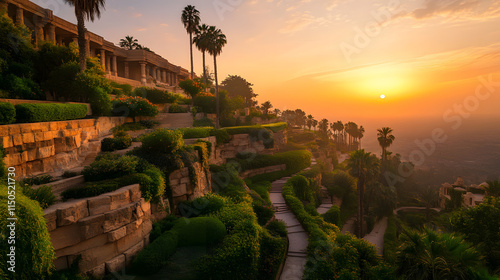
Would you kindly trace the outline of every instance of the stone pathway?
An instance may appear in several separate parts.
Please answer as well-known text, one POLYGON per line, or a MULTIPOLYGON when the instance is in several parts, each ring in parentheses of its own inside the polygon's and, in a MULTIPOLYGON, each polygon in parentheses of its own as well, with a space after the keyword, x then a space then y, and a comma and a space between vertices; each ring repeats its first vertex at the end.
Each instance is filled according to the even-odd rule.
POLYGON ((387 228, 388 218, 389 217, 384 217, 376 223, 372 231, 364 236, 363 239, 369 242, 375 246, 377 250, 377 254, 382 255, 383 255, 384 239, 385 232, 387 228))

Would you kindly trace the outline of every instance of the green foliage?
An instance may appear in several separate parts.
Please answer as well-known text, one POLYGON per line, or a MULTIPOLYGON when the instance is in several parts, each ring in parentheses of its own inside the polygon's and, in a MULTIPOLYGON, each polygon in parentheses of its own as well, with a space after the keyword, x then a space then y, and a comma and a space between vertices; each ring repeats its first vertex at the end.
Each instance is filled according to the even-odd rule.
POLYGON ((196 79, 192 80, 190 79, 186 79, 184 80, 179 82, 179 86, 185 93, 189 95, 193 98, 203 91, 205 87, 201 79, 196 79))
POLYGON ((330 196, 335 196, 342 199, 349 193, 353 192, 355 188, 355 179, 346 172, 342 171, 332 172, 324 173, 322 177, 322 185, 326 187, 330 196))
POLYGON ((193 121, 193 127, 215 127, 215 125, 211 119, 207 118, 203 118, 201 119, 197 119, 193 121))
POLYGON ((449 191, 451 200, 451 204, 450 205, 451 209, 459 209, 462 207, 463 201, 463 196, 465 192, 466 191, 459 190, 453 189, 455 188, 450 188, 449 191))
POLYGON ((216 112, 216 100, 215 96, 208 94, 198 94, 194 99, 194 106, 198 107, 199 108, 199 112, 209 114, 215 114, 216 112))
POLYGON ((117 150, 122 150, 128 148, 132 145, 132 137, 123 131, 116 133, 114 138, 106 138, 101 141, 101 151, 106 152, 111 152, 117 150))
POLYGON ((183 218, 178 220, 172 230, 178 232, 179 240, 178 246, 211 246, 220 243, 226 235, 226 229, 223 223, 219 220, 213 217, 197 217, 189 219, 183 218))
POLYGON ((37 201, 42 209, 46 209, 47 208, 55 203, 56 199, 55 195, 52 192, 52 187, 50 186, 43 186, 39 187, 36 189, 34 189, 29 185, 21 181, 19 185, 22 190, 23 194, 27 197, 32 200, 37 201))
POLYGON ((134 131, 146 129, 151 129, 159 125, 159 121, 149 120, 142 120, 138 122, 131 122, 127 123, 117 126, 112 129, 114 131, 134 131))
POLYGON ((273 208, 268 204, 259 196, 255 193, 252 196, 253 200, 252 205, 253 211, 256 213, 259 225, 264 225, 273 217, 275 212, 273 208))
POLYGON ((32 103, 34 104, 23 103, 15 106, 16 110, 17 121, 21 123, 41 122, 54 121, 69 120, 80 119, 86 117, 88 111, 88 107, 84 104, 62 104, 32 103))
POLYGON ((486 264, 490 270, 498 272, 500 268, 500 241, 498 237, 500 225, 500 198, 496 197, 487 197, 482 203, 474 207, 463 209, 457 212, 454 212, 450 218, 451 224, 454 230, 464 235, 466 240, 477 246, 481 253, 485 255, 486 264))
POLYGON ((48 232, 42 210, 36 201, 31 200, 20 192, 15 192, 15 203, 16 201, 14 216, 9 216, 8 205, 8 195, 10 195, 6 186, 0 186, 0 234, 2 242, 0 242, 0 251, 4 253, 0 254, 0 259, 3 264, 0 269, 5 275, 10 275, 11 279, 17 279, 21 280, 28 279, 44 279, 51 273, 54 268, 54 263, 55 255, 50 236, 48 232), (16 238, 15 238, 15 274, 7 270, 7 264, 10 258, 7 254, 11 253, 10 246, 14 246, 8 243, 7 238, 10 234, 11 230, 8 226, 11 222, 6 218, 17 218, 15 225, 16 238))
POLYGON ((36 81, 42 82, 48 80, 50 73, 62 65, 68 63, 79 60, 76 53, 72 51, 70 47, 55 45, 47 42, 42 44, 38 49, 34 65, 36 73, 36 81))
POLYGON ((216 138, 217 145, 227 143, 230 141, 230 136, 226 130, 224 129, 220 129, 218 130, 214 129, 210 131, 210 136, 215 136, 216 138))
POLYGON ((88 91, 88 95, 87 100, 90 103, 92 111, 92 114, 96 116, 109 116, 111 111, 111 105, 112 107, 111 99, 109 95, 104 88, 96 87, 88 91))
POLYGON ((188 111, 188 109, 184 107, 179 105, 176 103, 172 104, 169 108, 169 111, 167 112, 172 113, 187 113, 188 111))
POLYGON ((137 166, 139 160, 137 157, 129 156, 122 156, 118 158, 106 157, 98 159, 88 166, 86 166, 82 172, 82 174, 87 182, 91 182, 122 177, 134 173, 137 166))
POLYGON ((175 251, 177 247, 178 243, 178 234, 174 231, 169 231, 164 233, 158 238, 138 254, 131 264, 131 268, 132 272, 141 275, 151 275, 155 273, 163 267, 167 262, 169 258, 175 251))
POLYGON ((0 105, 0 125, 9 124, 15 122, 16 112, 15 106, 10 103, 6 102, 1 102, 0 105))
POLYGON ((281 237, 285 237, 286 238, 288 234, 287 228, 285 222, 284 222, 280 220, 274 220, 270 222, 269 223, 266 227, 267 230, 272 234, 277 235, 281 237))
POLYGON ((147 201, 155 198, 159 198, 163 196, 165 189, 166 183, 162 172, 157 167, 151 166, 142 172, 145 176, 146 174, 145 178, 139 181, 142 197, 147 201))
POLYGON ((38 185, 47 184, 54 181, 54 178, 50 175, 39 175, 41 176, 28 177, 24 179, 23 178, 23 183, 24 183, 30 186, 34 185, 38 185))
POLYGON ((81 175, 77 172, 73 171, 66 171, 62 174, 62 178, 69 178, 81 175))
POLYGON ((196 127, 194 128, 185 128, 179 129, 183 134, 183 138, 185 139, 204 138, 210 137, 210 133, 213 128, 211 127, 196 127))
POLYGON ((112 81, 111 80, 110 85, 111 87, 117 91, 117 93, 127 95, 131 95, 132 93, 132 86, 128 84, 122 84, 112 81))
POLYGON ((152 242, 162 235, 163 233, 172 229, 175 225, 178 219, 177 216, 171 214, 164 219, 156 222, 153 224, 153 228, 150 234, 150 242, 152 242))
POLYGON ((206 215, 210 213, 214 213, 226 206, 226 199, 216 194, 211 193, 196 199, 192 201, 184 201, 178 205, 179 213, 184 217, 188 218, 206 215))
POLYGON ((278 271, 280 264, 284 261, 285 253, 287 249, 287 243, 285 238, 283 238, 271 235, 267 230, 264 230, 261 235, 260 244, 260 258, 259 271, 257 279, 262 280, 268 279, 270 280, 274 280, 278 271))
POLYGON ((388 222, 386 230, 384 236, 384 244, 383 253, 384 259, 390 263, 394 263, 396 258, 396 252, 398 244, 398 239, 396 223, 396 216, 392 215, 388 217, 388 222))
MULTIPOLYGON (((296 173, 310 166, 312 156, 310 152, 305 150, 300 151, 293 151, 281 153, 277 153, 273 155, 264 155, 250 154, 240 155, 239 158, 231 159, 238 163, 243 171, 253 169, 276 165, 285 164, 288 172, 286 173, 296 173)), ((258 182, 258 180, 252 179, 253 182, 258 182)))
POLYGON ((164 129, 159 129, 149 134, 142 139, 142 149, 149 153, 158 153, 173 154, 180 150, 184 145, 183 135, 181 131, 172 130, 164 129))
POLYGON ((288 182, 292 185, 296 197, 300 199, 301 200, 307 200, 308 196, 309 182, 304 176, 300 175, 292 177, 288 182))
POLYGON ((253 84, 250 83, 243 78, 239 76, 235 75, 229 75, 226 79, 222 81, 221 86, 228 92, 229 96, 234 97, 240 96, 246 101, 247 105, 252 105, 252 100, 258 95, 254 93, 252 88, 253 84))
POLYGON ((325 221, 335 225, 339 227, 340 228, 344 225, 342 224, 341 223, 340 213, 340 209, 337 205, 333 205, 326 213, 322 215, 325 221))
POLYGON ((145 116, 152 117, 156 116, 159 112, 158 108, 146 99, 138 96, 134 96, 132 97, 123 97, 115 99, 112 103, 113 109, 113 114, 120 116, 124 116, 131 117, 135 120, 136 117, 141 116, 145 116))

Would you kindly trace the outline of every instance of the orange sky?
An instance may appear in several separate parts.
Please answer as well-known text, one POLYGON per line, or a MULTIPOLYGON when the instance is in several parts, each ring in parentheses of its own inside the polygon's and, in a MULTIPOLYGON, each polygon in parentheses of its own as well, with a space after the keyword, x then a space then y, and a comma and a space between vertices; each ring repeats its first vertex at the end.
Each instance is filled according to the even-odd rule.
MULTIPOLYGON (((254 84, 260 103, 269 100, 280 109, 301 108, 319 118, 354 120, 397 118, 433 115, 441 116, 456 104, 471 102, 477 87, 481 84, 477 77, 492 75, 491 80, 500 82, 500 1, 488 0, 298 0, 255 0, 171 1, 151 0, 138 2, 131 0, 106 0, 106 10, 99 21, 87 25, 89 29, 116 43, 126 35, 134 36, 143 44, 172 62, 189 68, 189 50, 188 37, 180 21, 182 8, 189 4, 195 5, 201 13, 202 22, 217 26, 228 36, 228 43, 218 61, 220 81, 230 74, 242 76, 254 84), (379 99, 382 93, 386 99, 379 99)), ((499 114, 500 97, 500 85, 495 85, 489 97, 480 101, 478 107, 471 103, 474 113, 499 114)), ((37 4, 54 10, 55 14, 75 23, 71 8, 57 1, 47 0, 35 0, 37 4)), ((201 55, 198 51, 195 55, 195 72, 201 73, 201 55)))

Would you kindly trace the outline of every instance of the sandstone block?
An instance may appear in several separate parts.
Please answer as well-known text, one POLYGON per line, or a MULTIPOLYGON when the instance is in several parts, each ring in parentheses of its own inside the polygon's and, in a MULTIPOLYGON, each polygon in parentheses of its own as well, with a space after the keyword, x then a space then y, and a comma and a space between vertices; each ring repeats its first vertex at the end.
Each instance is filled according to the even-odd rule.
POLYGON ((126 260, 126 266, 130 265, 133 260, 137 255, 144 247, 144 240, 141 240, 141 241, 124 252, 124 253, 126 260))
POLYGON ((108 242, 114 242, 122 238, 127 235, 127 227, 125 226, 116 230, 108 232, 108 242))
POLYGON ((135 184, 122 188, 126 190, 127 190, 128 188, 129 192, 130 201, 133 202, 140 200, 141 196, 140 186, 139 184, 135 184))
POLYGON ((148 236, 151 231, 152 227, 152 222, 150 221, 145 221, 140 225, 138 229, 131 233, 127 233, 127 235, 115 243, 117 247, 117 252, 122 253, 129 249, 144 239, 145 236, 148 236))
POLYGON ((190 183, 190 179, 187 177, 185 177, 180 180, 180 184, 189 184, 190 183))
POLYGON ((80 235, 80 227, 75 224, 63 227, 59 227, 54 230, 50 232, 51 240, 53 246, 56 251, 60 249, 75 245, 79 243, 82 239, 80 235))
POLYGON ((79 264, 80 271, 86 272, 116 257, 118 254, 115 243, 107 243, 102 246, 91 248, 82 252, 81 253, 82 258, 79 264))
MULTIPOLYGON (((108 243, 107 234, 102 234, 97 236, 90 239, 84 240, 72 246, 69 246, 55 251, 55 257, 58 258, 64 256, 70 256, 77 255, 82 252, 89 249, 98 247, 103 246, 108 243)), ((71 262, 68 263, 71 264, 71 262)))
POLYGON ((46 225, 49 232, 55 230, 57 227, 57 209, 55 208, 50 207, 44 210, 44 217, 46 221, 46 225))
POLYGON ((23 139, 21 134, 14 134, 16 135, 12 135, 13 143, 14 146, 18 146, 23 144, 23 139))
POLYGON ((96 236, 104 233, 103 225, 105 221, 105 214, 100 214, 102 215, 90 216, 81 220, 77 222, 80 225, 82 238, 85 239, 89 239, 96 236))
POLYGON ((111 210, 111 197, 106 195, 99 195, 101 196, 94 197, 87 200, 88 201, 89 215, 93 216, 94 215, 105 213, 111 210))
POLYGON ((110 211, 105 214, 106 219, 103 225, 104 232, 108 232, 116 229, 122 226, 127 224, 131 222, 133 208, 137 206, 134 202, 133 204, 129 204, 121 208, 110 211))
POLYGON ((77 222, 78 220, 89 216, 87 200, 77 200, 79 201, 74 201, 58 204, 57 215, 57 226, 59 227, 72 224, 77 222))
POLYGON ((55 260, 54 263, 56 270, 61 270, 69 268, 68 264, 68 260, 66 256, 62 256, 64 257, 60 257, 55 260))
POLYGON ((130 203, 130 193, 128 189, 124 189, 122 188, 107 194, 110 198, 111 199, 110 204, 110 209, 113 210, 121 207, 130 203))
POLYGON ((183 183, 185 184, 181 184, 174 188, 172 188, 172 196, 174 197, 178 197, 186 194, 187 192, 187 184, 183 183))
POLYGON ((54 155, 55 155, 55 151, 54 146, 45 146, 47 147, 42 147, 38 148, 38 152, 37 157, 38 159, 42 159, 50 157, 54 155))
POLYGON ((146 215, 151 213, 151 206, 150 202, 146 202, 144 198, 141 198, 140 202, 140 206, 142 210, 146 215))
POLYGON ((104 263, 101 264, 91 269, 84 274, 95 277, 99 279, 103 278, 104 277, 106 272, 105 267, 106 269, 106 264, 104 263))
POLYGON ((109 273, 116 272, 122 270, 125 266, 125 256, 126 255, 122 254, 118 256, 109 261, 106 262, 106 272, 109 273))
POLYGON ((8 148, 13 147, 13 143, 12 138, 11 136, 5 136, 3 137, 2 138, 2 145, 4 148, 8 148))

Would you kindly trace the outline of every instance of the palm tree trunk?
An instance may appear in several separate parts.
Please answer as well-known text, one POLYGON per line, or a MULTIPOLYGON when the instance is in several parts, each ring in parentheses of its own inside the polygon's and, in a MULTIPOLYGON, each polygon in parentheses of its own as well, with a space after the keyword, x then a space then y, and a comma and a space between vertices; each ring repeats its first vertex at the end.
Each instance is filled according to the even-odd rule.
POLYGON ((86 50, 87 50, 86 43, 86 31, 84 17, 83 13, 80 11, 78 12, 77 13, 77 24, 78 36, 79 58, 80 68, 81 72, 85 71, 86 67, 86 59, 87 55, 86 50))
POLYGON ((364 198, 364 184, 363 180, 359 177, 358 186, 358 238, 363 238, 363 210, 364 204, 363 206, 364 198))
POLYGON ((220 111, 219 96, 218 81, 217 72, 217 68, 216 55, 214 55, 214 69, 216 88, 216 129, 219 129, 220 119, 220 111))
POLYGON ((192 33, 188 33, 190 34, 190 50, 191 66, 191 79, 193 79, 193 54, 192 45, 193 47, 192 38, 192 33))
POLYGON ((203 60, 203 72, 205 86, 207 83, 206 69, 205 62, 205 51, 202 52, 203 60))

